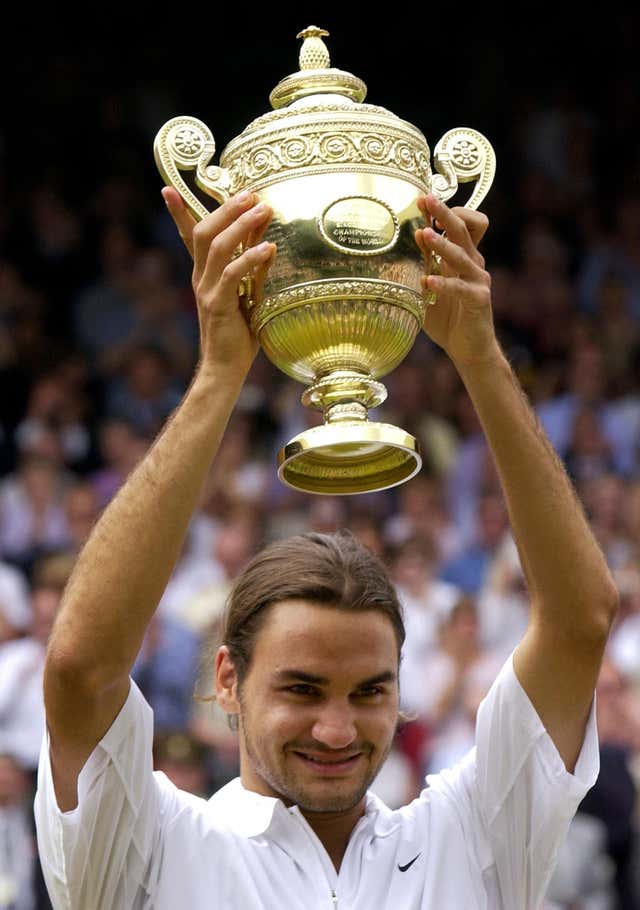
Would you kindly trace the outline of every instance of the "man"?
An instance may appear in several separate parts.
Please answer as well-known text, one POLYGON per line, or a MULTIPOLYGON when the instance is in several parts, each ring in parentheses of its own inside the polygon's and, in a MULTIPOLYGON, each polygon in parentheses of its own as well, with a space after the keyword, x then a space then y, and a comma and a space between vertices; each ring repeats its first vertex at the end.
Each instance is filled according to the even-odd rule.
POLYGON ((180 792, 151 772, 151 714, 128 677, 145 632, 179 552, 198 494, 258 346, 240 310, 237 289, 242 277, 253 270, 259 289, 276 249, 260 241, 271 213, 248 193, 235 197, 195 226, 173 190, 165 189, 164 198, 194 259, 193 281, 200 319, 201 359, 189 392, 150 451, 104 514, 79 559, 50 642, 44 682, 49 740, 43 749, 36 809, 43 863, 56 906, 99 910, 185 907, 280 908, 536 908, 571 816, 598 772, 592 695, 616 602, 615 587, 565 475, 527 405, 496 342, 492 321, 489 278, 477 246, 488 225, 484 215, 447 207, 431 195, 420 200, 423 214, 446 232, 446 237, 429 228, 416 231, 416 241, 428 259, 432 251, 442 256, 441 275, 422 279, 438 300, 427 312, 424 331, 450 355, 469 391, 496 459, 532 600, 530 627, 480 711, 477 752, 455 771, 439 776, 414 804, 393 814, 366 791, 389 749, 398 717, 398 653, 403 633, 392 601, 350 587, 348 536, 311 538, 332 555, 323 577, 346 580, 338 596, 315 583, 306 559, 293 560, 286 541, 256 559, 269 567, 265 599, 251 581, 251 566, 238 581, 235 592, 254 592, 239 627, 241 651, 229 631, 215 661, 216 695, 223 710, 238 719, 242 776, 207 802, 180 792), (294 567, 298 587, 272 587, 294 567), (232 258, 241 241, 246 251, 232 258))

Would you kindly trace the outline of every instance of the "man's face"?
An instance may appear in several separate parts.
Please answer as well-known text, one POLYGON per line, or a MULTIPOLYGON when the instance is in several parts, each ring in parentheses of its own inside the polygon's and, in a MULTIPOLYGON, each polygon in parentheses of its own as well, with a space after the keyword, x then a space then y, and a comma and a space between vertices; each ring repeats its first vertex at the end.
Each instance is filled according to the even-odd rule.
POLYGON ((264 795, 277 796, 310 812, 343 812, 358 806, 389 752, 396 728, 398 712, 398 659, 396 638, 390 619, 376 611, 346 612, 302 601, 285 601, 271 607, 256 640, 251 665, 238 699, 240 718, 241 773, 244 786, 264 795))

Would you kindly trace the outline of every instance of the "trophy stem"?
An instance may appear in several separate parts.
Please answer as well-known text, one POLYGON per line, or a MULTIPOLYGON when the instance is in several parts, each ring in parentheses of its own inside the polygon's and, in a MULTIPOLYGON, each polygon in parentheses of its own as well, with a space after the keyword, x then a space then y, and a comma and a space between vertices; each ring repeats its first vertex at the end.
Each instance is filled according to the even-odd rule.
POLYGON ((351 370, 336 370, 323 377, 311 385, 302 395, 302 403, 306 406, 311 406, 323 411, 324 423, 334 423, 346 421, 366 421, 368 410, 381 404, 388 396, 385 386, 368 375, 351 370))
POLYGON ((324 411, 324 421, 328 424, 333 424, 346 421, 367 421, 368 417, 367 407, 357 402, 349 402, 344 404, 333 404, 324 411))

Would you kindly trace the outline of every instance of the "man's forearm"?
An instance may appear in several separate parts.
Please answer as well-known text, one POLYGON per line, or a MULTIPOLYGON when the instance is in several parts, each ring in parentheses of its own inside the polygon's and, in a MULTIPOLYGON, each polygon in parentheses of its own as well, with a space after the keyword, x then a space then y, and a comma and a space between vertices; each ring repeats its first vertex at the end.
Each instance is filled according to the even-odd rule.
POLYGON ((181 551, 189 523, 205 478, 218 447, 241 386, 235 381, 223 383, 204 373, 199 373, 180 406, 169 421, 149 452, 105 511, 79 557, 51 637, 49 655, 66 670, 88 680, 97 688, 108 685, 118 677, 129 672, 139 650, 146 629, 181 551))
POLYGON ((533 606, 545 620, 549 620, 573 634, 607 632, 616 599, 615 588, 601 551, 593 536, 581 506, 564 469, 525 397, 504 355, 496 345, 495 355, 483 362, 459 367, 459 371, 475 407, 494 457, 505 494, 513 530, 532 598, 533 606))

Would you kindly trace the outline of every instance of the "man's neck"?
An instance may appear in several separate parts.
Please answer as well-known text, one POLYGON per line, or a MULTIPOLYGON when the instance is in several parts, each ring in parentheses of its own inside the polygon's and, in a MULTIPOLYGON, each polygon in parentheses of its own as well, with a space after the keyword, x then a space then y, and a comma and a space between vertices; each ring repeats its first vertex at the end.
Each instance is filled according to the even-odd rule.
POLYGON ((365 797, 356 806, 343 812, 312 812, 301 809, 301 813, 324 846, 337 871, 339 871, 351 834, 360 818, 365 814, 365 797))

